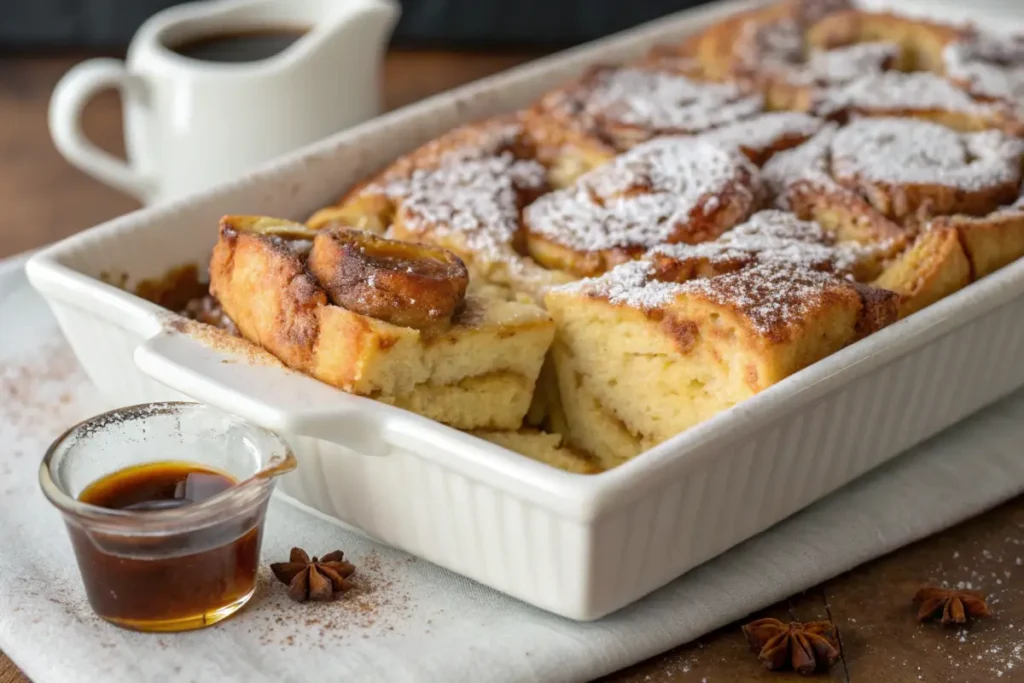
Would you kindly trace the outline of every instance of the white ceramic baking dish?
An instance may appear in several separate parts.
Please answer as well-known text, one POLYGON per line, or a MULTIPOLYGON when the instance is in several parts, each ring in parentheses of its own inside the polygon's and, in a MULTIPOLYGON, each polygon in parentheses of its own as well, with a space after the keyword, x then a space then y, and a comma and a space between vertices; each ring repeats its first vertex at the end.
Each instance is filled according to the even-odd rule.
POLYGON ((376 538, 549 611, 580 620, 595 619, 624 606, 784 518, 922 440, 1024 384, 1024 261, 1014 264, 951 297, 840 352, 614 470, 593 477, 556 470, 411 413, 338 391, 299 374, 235 361, 185 336, 165 331, 166 314, 153 305, 99 280, 101 273, 127 273, 129 285, 183 263, 207 261, 218 217, 226 213, 258 213, 299 219, 337 196, 344 187, 408 150, 462 122, 520 107, 593 62, 633 58, 657 41, 681 37, 743 6, 736 3, 703 7, 424 101, 328 139, 240 180, 186 200, 133 213, 74 236, 36 255, 26 267, 32 283, 46 298, 84 369, 113 404, 191 397, 228 410, 288 435, 302 464, 280 487, 291 498, 376 538))

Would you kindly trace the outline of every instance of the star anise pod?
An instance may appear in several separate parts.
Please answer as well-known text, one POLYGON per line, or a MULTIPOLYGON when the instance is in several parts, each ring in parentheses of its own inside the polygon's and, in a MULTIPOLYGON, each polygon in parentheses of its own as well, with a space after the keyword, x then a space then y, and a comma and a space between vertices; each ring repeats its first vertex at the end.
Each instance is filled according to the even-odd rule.
POLYGON ((287 595, 294 601, 303 602, 307 600, 324 601, 332 599, 335 594, 351 589, 354 585, 346 579, 355 572, 355 566, 344 560, 342 551, 333 551, 320 558, 316 557, 311 558, 304 550, 296 547, 291 549, 289 561, 270 565, 271 570, 279 581, 288 585, 287 595))
POLYGON ((773 670, 784 669, 788 666, 801 674, 808 675, 821 668, 828 668, 837 661, 840 655, 836 627, 828 621, 808 622, 804 623, 794 622, 787 624, 772 618, 763 618, 742 626, 742 630, 752 651, 756 653, 766 669, 773 670))
POLYGON ((966 623, 968 617, 976 618, 990 615, 990 611, 981 593, 967 590, 953 590, 945 589, 934 586, 926 586, 918 591, 913 601, 921 603, 917 616, 919 621, 924 621, 941 617, 941 623, 945 625, 966 623))

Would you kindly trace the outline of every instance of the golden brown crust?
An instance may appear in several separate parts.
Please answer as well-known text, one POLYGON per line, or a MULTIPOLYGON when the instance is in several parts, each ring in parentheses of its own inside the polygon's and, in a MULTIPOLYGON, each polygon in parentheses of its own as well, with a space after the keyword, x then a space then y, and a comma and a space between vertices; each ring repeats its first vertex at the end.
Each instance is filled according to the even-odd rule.
POLYGON ((524 111, 522 117, 525 133, 531 146, 535 151, 537 160, 549 169, 549 178, 553 186, 560 188, 569 186, 580 176, 612 159, 616 153, 615 147, 581 125, 564 125, 560 118, 551 114, 542 101, 524 111))
POLYGON ((947 227, 937 226, 921 233, 912 245, 897 258, 873 284, 877 286, 900 294, 900 317, 906 317, 967 286, 971 280, 970 263, 961 245, 957 231, 947 227))
POLYGON ((315 229, 331 226, 351 227, 381 234, 393 220, 396 202, 386 191, 388 185, 410 179, 415 171, 430 171, 460 160, 477 159, 505 154, 524 159, 533 158, 535 153, 525 134, 518 113, 485 119, 461 126, 428 142, 396 160, 385 168, 349 189, 335 205, 319 209, 305 223, 315 229))
POLYGON ((213 251, 210 267, 210 289, 245 338, 269 351, 292 368, 305 370, 311 367, 315 345, 319 335, 319 309, 327 303, 327 295, 303 268, 302 262, 285 241, 253 233, 239 232, 228 224, 221 224, 220 237, 213 251))
POLYGON ((761 98, 731 84, 698 81, 676 72, 636 66, 618 67, 599 65, 590 68, 578 79, 543 96, 524 117, 524 122, 533 139, 557 140, 586 148, 625 151, 640 143, 659 136, 693 134, 747 118, 764 110, 761 98))
POLYGON ((585 281, 560 289, 643 311, 648 318, 655 320, 683 354, 692 346, 695 335, 685 316, 679 317, 680 302, 700 300, 726 312, 762 343, 780 344, 800 341, 809 306, 823 316, 830 310, 856 310, 858 330, 876 329, 895 320, 894 292, 876 290, 851 280, 850 276, 862 269, 861 262, 873 260, 879 249, 838 241, 817 224, 796 219, 792 214, 770 210, 762 211, 713 242, 694 245, 680 244, 655 247, 642 261, 618 268, 600 278, 585 281))
POLYGON ((936 219, 933 223, 937 228, 950 227, 957 230, 962 244, 970 260, 973 277, 980 278, 990 274, 1024 256, 1024 208, 1007 208, 992 215, 982 218, 961 215, 936 219))
MULTIPOLYGON (((897 294, 862 285, 826 268, 826 262, 845 263, 849 258, 830 246, 820 230, 812 224, 795 227, 789 236, 752 232, 735 244, 672 245, 662 255, 691 263, 678 268, 655 268, 645 260, 623 264, 601 277, 550 291, 545 300, 558 326, 554 357, 569 438, 594 453, 606 467, 616 465, 739 402, 897 319, 897 294), (707 269, 688 267, 700 261, 707 269)), ((761 219, 791 221, 784 214, 761 219)))
POLYGON ((855 329, 854 340, 858 340, 871 334, 893 323, 899 319, 901 299, 900 295, 888 290, 855 282, 854 286, 861 299, 862 307, 855 329))
MULTIPOLYGON (((992 73, 1006 66, 986 60, 990 54, 1002 55, 1007 51, 976 49, 968 31, 951 26, 887 13, 875 13, 852 9, 845 0, 787 0, 729 17, 676 47, 677 60, 693 57, 704 77, 746 84, 763 94, 767 108, 814 112, 844 122, 855 116, 909 116, 930 120, 967 132, 997 128, 1016 135, 1024 132, 1024 117, 1020 111, 1015 113, 1011 87, 978 85, 993 82, 992 73), (979 51, 987 55, 977 60, 979 51)), ((654 64, 671 61, 669 49, 661 47, 645 61, 654 64)))
POLYGON ((385 239, 366 232, 330 228, 319 233, 314 241, 307 262, 307 268, 324 288, 333 303, 358 313, 404 327, 411 327, 426 331, 442 331, 450 325, 452 317, 462 304, 470 277, 463 262, 449 251, 431 246, 385 239))
POLYGON ((854 44, 877 42, 891 44, 899 47, 898 56, 888 67, 901 71, 914 71, 919 70, 940 72, 943 64, 942 53, 946 46, 962 37, 963 32, 951 26, 885 12, 870 12, 852 9, 834 12, 824 17, 808 28, 804 38, 811 49, 829 50, 854 44))
POLYGON ((762 93, 769 109, 791 109, 805 111, 811 106, 807 85, 830 75, 825 68, 815 70, 806 68, 805 31, 821 18, 850 6, 845 0, 785 0, 731 16, 684 42, 678 49, 683 55, 694 55, 705 77, 716 80, 733 80, 749 85, 762 93))

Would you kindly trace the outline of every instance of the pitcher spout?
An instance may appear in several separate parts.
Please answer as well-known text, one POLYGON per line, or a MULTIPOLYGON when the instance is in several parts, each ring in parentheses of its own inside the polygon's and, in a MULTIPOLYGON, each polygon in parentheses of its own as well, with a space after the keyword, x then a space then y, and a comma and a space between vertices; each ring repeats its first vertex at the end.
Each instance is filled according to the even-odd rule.
POLYGON ((297 75, 311 79, 310 84, 319 88, 320 106, 350 109, 355 120, 363 120, 379 114, 384 104, 381 97, 381 81, 383 61, 393 31, 401 12, 397 0, 295 0, 295 5, 307 4, 319 16, 308 36, 296 46, 297 75))
POLYGON ((382 42, 388 41, 401 12, 399 0, 298 0, 297 4, 307 3, 316 6, 316 12, 321 19, 317 23, 328 30, 343 33, 365 30, 382 42))

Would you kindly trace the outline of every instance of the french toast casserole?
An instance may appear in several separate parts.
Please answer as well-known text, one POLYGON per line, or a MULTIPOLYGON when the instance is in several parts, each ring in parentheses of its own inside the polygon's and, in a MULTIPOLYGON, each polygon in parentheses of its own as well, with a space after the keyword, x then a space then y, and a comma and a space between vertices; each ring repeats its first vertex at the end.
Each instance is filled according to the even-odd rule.
POLYGON ((521 110, 459 127, 394 161, 300 223, 273 217, 233 215, 222 218, 209 269, 209 293, 178 310, 257 345, 288 367, 343 390, 413 411, 564 470, 591 474, 616 466, 899 319, 913 314, 1024 255, 1024 38, 859 9, 844 0, 784 0, 728 18, 677 44, 656 45, 632 64, 597 65, 521 110))

